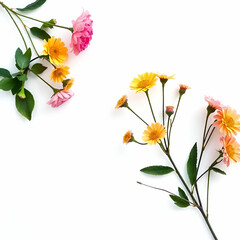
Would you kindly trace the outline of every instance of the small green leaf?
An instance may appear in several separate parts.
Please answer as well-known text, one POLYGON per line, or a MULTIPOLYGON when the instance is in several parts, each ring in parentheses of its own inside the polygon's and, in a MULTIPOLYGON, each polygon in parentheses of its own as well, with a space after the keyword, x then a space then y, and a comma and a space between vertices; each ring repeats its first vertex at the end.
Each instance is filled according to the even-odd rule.
POLYGON ((165 166, 150 166, 145 168, 144 168, 139 171, 143 172, 147 174, 154 175, 164 175, 169 173, 173 171, 174 171, 171 167, 165 166))
POLYGON ((225 174, 227 173, 218 168, 213 167, 213 168, 210 169, 212 170, 223 175, 227 175, 225 174))
POLYGON ((3 91, 8 91, 12 89, 13 88, 15 84, 15 80, 12 78, 3 78, 0 82, 0 89, 5 90, 3 91))
POLYGON ((30 62, 32 53, 31 54, 31 50, 29 47, 27 50, 24 54, 22 53, 21 49, 18 48, 15 54, 16 63, 17 65, 20 69, 24 69, 27 68, 30 62))
POLYGON ((35 104, 34 99, 31 93, 26 89, 24 89, 24 91, 26 98, 23 99, 16 95, 15 104, 16 102, 16 107, 19 112, 20 113, 29 120, 31 120, 31 117, 33 109, 35 104))
POLYGON ((174 204, 175 204, 179 207, 184 208, 188 207, 190 205, 189 202, 188 202, 181 198, 175 195, 169 195, 174 202, 174 204))
POLYGON ((184 191, 179 187, 178 189, 179 195, 180 197, 187 200, 188 202, 188 198, 184 191))
POLYGON ((6 78, 11 78, 12 77, 10 73, 7 69, 1 68, 0 69, 0 76, 6 78))
POLYGON ((38 8, 46 2, 46 0, 36 0, 36 1, 32 3, 27 5, 26 7, 22 8, 17 8, 17 10, 22 11, 26 11, 33 10, 38 8))
POLYGON ((45 28, 51 28, 51 30, 54 26, 55 24, 56 26, 56 22, 55 19, 51 19, 50 21, 47 21, 42 24, 41 29, 43 30, 45 28))
POLYGON ((23 82, 27 80, 28 78, 27 79, 27 74, 21 74, 23 75, 17 76, 17 78, 18 80, 23 82))
POLYGON ((43 39, 47 40, 52 37, 45 31, 41 29, 36 27, 34 27, 30 28, 30 30, 31 34, 43 40, 45 40, 43 39))
POLYGON ((187 171, 188 175, 191 185, 193 185, 195 183, 197 171, 197 143, 195 143, 191 150, 191 152, 190 152, 187 164, 187 171))
POLYGON ((14 95, 19 92, 22 86, 22 82, 20 81, 16 78, 13 80, 15 80, 15 84, 13 88, 11 90, 12 94, 14 95))
POLYGON ((48 68, 44 66, 40 63, 37 63, 33 65, 31 69, 32 72, 36 74, 40 74, 46 70, 48 68))

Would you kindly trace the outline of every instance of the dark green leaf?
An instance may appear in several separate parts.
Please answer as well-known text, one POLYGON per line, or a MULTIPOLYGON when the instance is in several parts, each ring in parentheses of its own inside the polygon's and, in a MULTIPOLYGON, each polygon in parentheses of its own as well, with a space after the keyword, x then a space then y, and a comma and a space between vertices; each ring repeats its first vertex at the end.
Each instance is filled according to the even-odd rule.
POLYGON ((1 68, 0 69, 0 76, 6 78, 11 78, 12 77, 10 73, 7 69, 1 68))
POLYGON ((17 76, 17 78, 18 80, 23 82, 27 80, 28 78, 27 79, 27 74, 21 74, 23 75, 17 76))
POLYGON ((197 144, 196 142, 190 152, 187 164, 187 171, 188 175, 191 185, 193 185, 195 183, 197 171, 197 144))
POLYGON ((218 168, 213 167, 213 168, 210 169, 216 172, 221 174, 226 175, 226 173, 220 169, 218 168))
POLYGON ((150 166, 145 168, 144 168, 139 171, 143 172, 147 174, 154 175, 164 175, 169 173, 173 171, 174 171, 171 167, 165 166, 150 166))
POLYGON ((15 104, 16 102, 16 107, 19 112, 20 113, 29 120, 31 120, 31 115, 35 104, 34 99, 31 93, 26 89, 24 89, 25 94, 26 98, 23 99, 16 95, 15 104))
POLYGON ((32 72, 36 74, 40 74, 46 70, 48 68, 39 63, 37 63, 33 65, 31 69, 32 72))
POLYGON ((181 198, 175 195, 169 195, 174 202, 178 207, 185 208, 189 206, 190 205, 189 202, 188 202, 181 198))
POLYGON ((36 27, 34 27, 30 28, 30 30, 31 34, 43 40, 45 40, 43 39, 47 40, 52 37, 45 31, 41 29, 36 27))
POLYGON ((36 0, 36 1, 30 4, 23 8, 17 8, 17 10, 22 11, 26 11, 33 10, 38 8, 46 2, 46 0, 36 0))
POLYGON ((178 189, 179 195, 181 198, 188 200, 188 198, 184 191, 179 187, 178 189))
POLYGON ((15 85, 14 86, 11 90, 12 94, 14 95, 19 92, 21 88, 23 83, 16 78, 15 79, 15 85))
POLYGON ((16 62, 17 66, 21 69, 23 69, 27 68, 30 62, 31 58, 31 50, 29 47, 27 50, 24 54, 22 53, 21 49, 18 48, 15 55, 16 62))
POLYGON ((51 30, 54 26, 55 24, 56 26, 56 21, 53 19, 49 20, 51 21, 47 21, 42 24, 41 29, 47 28, 51 28, 51 30))
POLYGON ((0 89, 5 90, 3 91, 8 91, 12 89, 13 88, 15 84, 15 80, 12 78, 3 78, 0 82, 0 89))

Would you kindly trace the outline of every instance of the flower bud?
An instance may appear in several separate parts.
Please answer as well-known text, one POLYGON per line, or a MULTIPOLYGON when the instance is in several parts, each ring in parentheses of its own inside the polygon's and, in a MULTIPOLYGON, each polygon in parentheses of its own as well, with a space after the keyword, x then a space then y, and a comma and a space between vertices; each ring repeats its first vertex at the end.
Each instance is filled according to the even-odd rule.
POLYGON ((127 107, 128 105, 127 100, 127 96, 125 95, 120 99, 119 99, 115 107, 115 109, 117 109, 123 107, 127 107))
POLYGON ((174 106, 166 106, 166 114, 170 117, 174 112, 174 106))
POLYGON ((179 91, 180 95, 181 95, 185 94, 186 90, 191 88, 186 85, 180 84, 179 87, 180 87, 179 91))
POLYGON ((123 137, 123 143, 128 143, 134 141, 133 133, 131 131, 127 131, 123 137))

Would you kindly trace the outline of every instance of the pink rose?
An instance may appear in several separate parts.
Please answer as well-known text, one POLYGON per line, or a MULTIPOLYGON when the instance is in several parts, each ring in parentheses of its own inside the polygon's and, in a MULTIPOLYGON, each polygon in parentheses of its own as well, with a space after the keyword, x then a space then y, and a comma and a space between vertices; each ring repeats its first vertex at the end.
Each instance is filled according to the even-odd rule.
POLYGON ((87 48, 92 38, 93 31, 92 26, 92 22, 93 22, 90 18, 91 15, 90 15, 88 11, 84 11, 81 15, 82 16, 78 17, 76 21, 73 20, 72 22, 73 26, 73 33, 71 38, 71 42, 70 46, 75 55, 77 55, 82 51, 87 48))
POLYGON ((58 92, 54 95, 53 95, 51 99, 46 103, 52 106, 53 107, 57 107, 59 106, 71 98, 74 94, 73 92, 69 91, 63 91, 63 90, 58 92))

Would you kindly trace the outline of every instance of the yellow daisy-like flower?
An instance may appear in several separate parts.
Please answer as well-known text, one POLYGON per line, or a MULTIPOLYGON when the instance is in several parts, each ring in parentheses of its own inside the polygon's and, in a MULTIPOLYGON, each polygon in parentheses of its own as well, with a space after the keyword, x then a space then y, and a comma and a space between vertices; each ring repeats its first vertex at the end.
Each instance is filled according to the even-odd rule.
POLYGON ((72 86, 74 82, 74 79, 72 78, 67 80, 66 79, 66 84, 64 86, 64 91, 68 91, 72 86))
POLYGON ((66 66, 62 66, 55 68, 52 72, 50 77, 53 82, 62 82, 70 72, 68 71, 70 68, 66 66))
POLYGON ((157 122, 158 123, 152 123, 151 126, 147 126, 147 131, 146 129, 143 133, 143 138, 142 136, 143 141, 150 145, 156 144, 156 143, 160 142, 160 139, 164 138, 166 134, 166 131, 163 125, 157 122))
POLYGON ((132 141, 133 139, 133 135, 131 131, 127 131, 123 137, 123 143, 128 143, 132 141))
POLYGON ((65 43, 61 41, 61 38, 55 38, 53 35, 48 41, 44 40, 44 46, 43 44, 44 49, 42 53, 44 54, 42 55, 48 55, 49 57, 50 62, 54 64, 59 65, 63 64, 66 59, 68 55, 67 53, 68 51, 67 47, 65 47, 65 43))
POLYGON ((138 78, 134 78, 133 80, 130 84, 130 88, 131 90, 135 90, 137 92, 146 91, 155 85, 157 80, 157 77, 155 73, 150 73, 146 72, 146 73, 139 75, 138 74, 138 78))
POLYGON ((240 115, 237 114, 236 110, 232 110, 230 107, 220 110, 219 109, 217 113, 214 117, 216 120, 213 125, 219 127, 220 133, 224 133, 225 135, 230 136, 237 135, 237 132, 240 132, 240 115))
POLYGON ((175 79, 175 74, 171 76, 163 75, 161 75, 158 73, 156 74, 158 78, 159 78, 162 83, 166 83, 169 79, 175 79))
POLYGON ((120 99, 119 99, 115 107, 115 109, 117 109, 124 106, 127 102, 127 96, 125 95, 120 99))
POLYGON ((226 165, 229 166, 230 162, 231 161, 235 163, 238 161, 240 161, 240 145, 239 145, 234 137, 224 136, 226 137, 221 137, 221 139, 220 139, 223 145, 222 150, 223 156, 223 160, 226 165))

